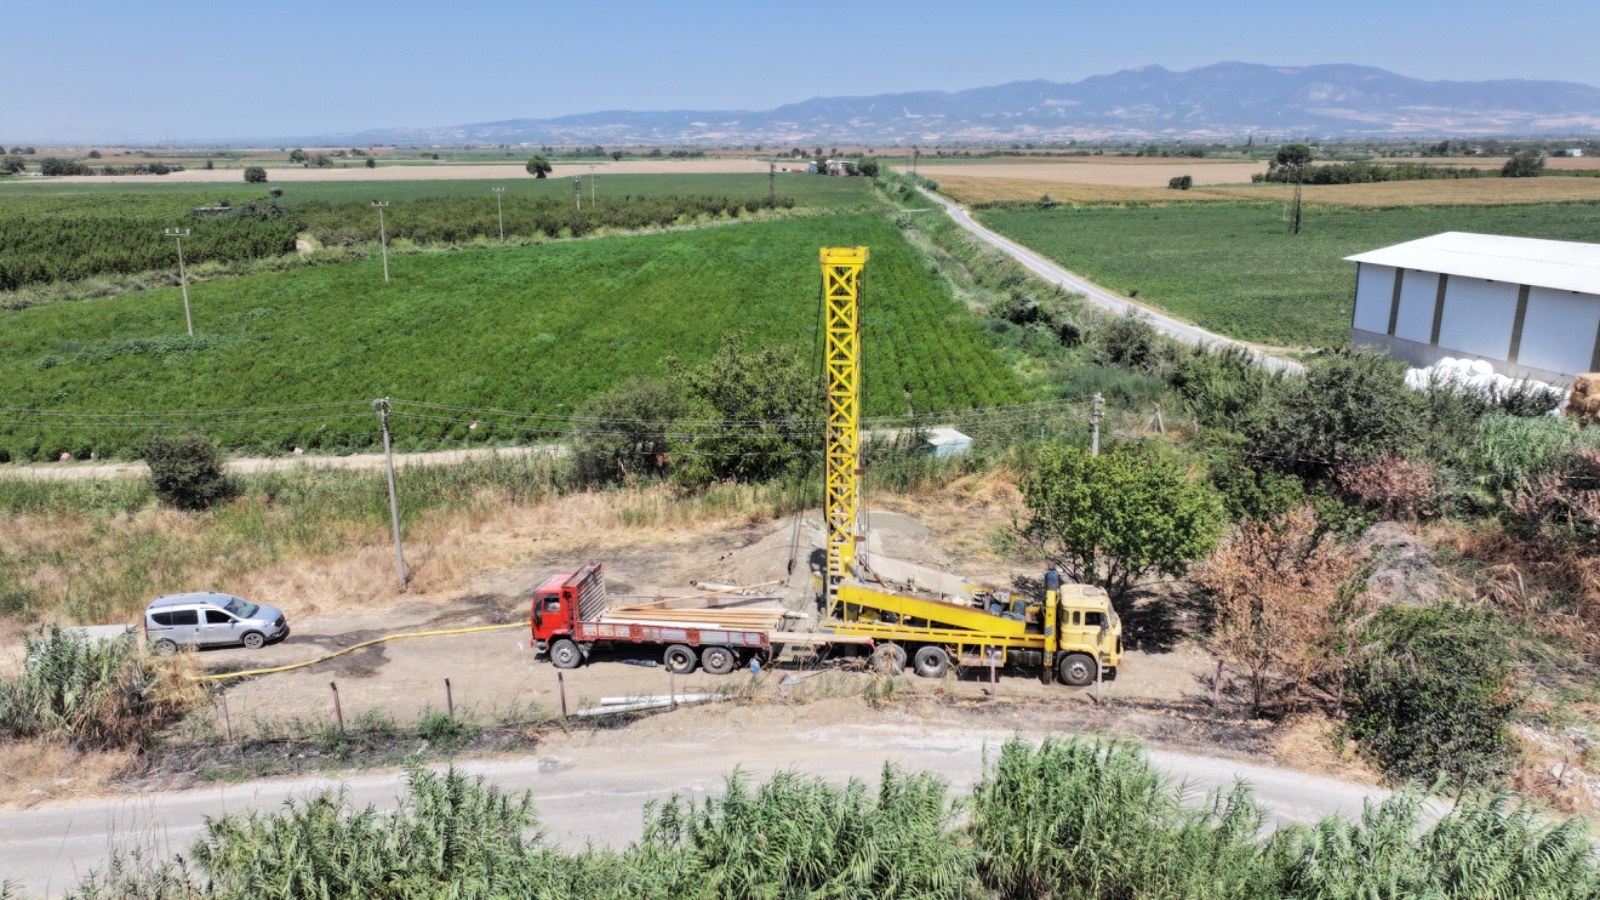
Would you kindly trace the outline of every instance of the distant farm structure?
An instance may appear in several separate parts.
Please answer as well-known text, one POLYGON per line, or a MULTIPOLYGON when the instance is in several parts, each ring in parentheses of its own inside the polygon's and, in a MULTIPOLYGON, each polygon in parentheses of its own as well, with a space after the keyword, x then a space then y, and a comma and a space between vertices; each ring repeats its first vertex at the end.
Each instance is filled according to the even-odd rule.
POLYGON ((1352 345, 1380 347, 1417 367, 1426 367, 1446 357, 1483 359, 1505 374, 1570 384, 1576 374, 1600 370, 1600 244, 1454 232, 1448 232, 1347 257, 1358 265, 1352 345))

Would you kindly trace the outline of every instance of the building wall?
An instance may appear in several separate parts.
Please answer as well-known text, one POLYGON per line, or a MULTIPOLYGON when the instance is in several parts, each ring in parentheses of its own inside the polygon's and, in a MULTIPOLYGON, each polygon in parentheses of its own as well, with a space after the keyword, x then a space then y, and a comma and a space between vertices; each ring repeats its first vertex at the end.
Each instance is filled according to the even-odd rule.
POLYGON ((1569 384, 1574 374, 1595 370, 1600 339, 1600 296, 1461 277, 1449 278, 1433 272, 1402 270, 1363 263, 1359 265, 1352 323, 1352 345, 1379 347, 1417 367, 1425 367, 1447 357, 1486 359, 1504 374, 1569 384))
POLYGON ((1575 373, 1593 371, 1595 345, 1600 329, 1600 304, 1595 296, 1542 288, 1530 288, 1518 358, 1520 364, 1556 371, 1575 373))
POLYGON ((1438 346, 1460 350, 1463 354, 1494 360, 1509 360, 1510 343, 1517 305, 1518 285, 1463 278, 1451 278, 1447 280, 1444 308, 1439 319, 1438 346))

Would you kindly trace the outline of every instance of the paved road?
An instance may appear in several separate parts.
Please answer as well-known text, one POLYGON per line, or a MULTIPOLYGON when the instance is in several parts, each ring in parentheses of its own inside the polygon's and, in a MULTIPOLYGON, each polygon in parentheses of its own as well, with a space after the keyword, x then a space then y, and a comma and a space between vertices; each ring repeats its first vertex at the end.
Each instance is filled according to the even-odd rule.
POLYGON ((956 223, 984 242, 1005 253, 1047 282, 1059 285, 1071 292, 1081 294, 1097 306, 1120 315, 1133 309, 1145 315, 1157 331, 1188 345, 1232 345, 1247 351, 1268 370, 1302 374, 1304 367, 1297 362, 1268 354, 1253 345, 1227 338, 1162 314, 1113 293, 1084 279, 1026 248, 986 228, 974 220, 964 207, 949 199, 919 188, 925 197, 941 205, 956 223))
MULTIPOLYGON (((740 766, 755 779, 788 768, 840 783, 853 776, 874 781, 885 762, 941 774, 951 782, 953 795, 966 795, 980 774, 983 758, 1016 732, 903 719, 877 719, 847 723, 791 723, 792 709, 722 708, 727 714, 672 720, 688 711, 654 718, 624 729, 576 730, 554 737, 533 757, 467 763, 463 767, 505 788, 531 790, 548 837, 573 850, 590 843, 618 848, 640 836, 643 804, 679 792, 702 796, 719 791, 725 775, 740 766)), ((275 780, 82 801, 27 810, 0 810, 0 874, 18 880, 31 895, 56 896, 70 888, 87 869, 102 864, 111 847, 138 847, 164 856, 186 849, 202 833, 205 817, 277 808, 286 799, 333 785, 327 778, 275 780)), ((1254 785, 1275 823, 1310 823, 1328 813, 1358 815, 1364 798, 1384 796, 1380 789, 1244 763, 1157 750, 1150 753, 1156 764, 1200 793, 1244 779, 1254 785)), ((399 773, 358 773, 342 780, 355 804, 390 807, 402 784, 399 773)))

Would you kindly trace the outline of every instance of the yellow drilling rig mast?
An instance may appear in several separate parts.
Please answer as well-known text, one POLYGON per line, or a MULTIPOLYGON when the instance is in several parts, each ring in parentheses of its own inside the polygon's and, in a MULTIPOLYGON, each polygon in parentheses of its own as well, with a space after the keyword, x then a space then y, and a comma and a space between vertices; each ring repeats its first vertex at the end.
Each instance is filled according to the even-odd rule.
POLYGON ((827 619, 824 630, 840 638, 872 641, 874 663, 881 671, 898 672, 910 662, 919 675, 940 676, 954 666, 1003 664, 1030 668, 1079 687, 1114 673, 1122 658, 1121 624, 1105 592, 1090 585, 1064 585, 1038 602, 968 582, 961 578, 877 555, 858 553, 858 544, 868 538, 860 531, 862 342, 860 314, 868 247, 822 248, 827 420, 825 441, 826 567, 820 579, 827 619))

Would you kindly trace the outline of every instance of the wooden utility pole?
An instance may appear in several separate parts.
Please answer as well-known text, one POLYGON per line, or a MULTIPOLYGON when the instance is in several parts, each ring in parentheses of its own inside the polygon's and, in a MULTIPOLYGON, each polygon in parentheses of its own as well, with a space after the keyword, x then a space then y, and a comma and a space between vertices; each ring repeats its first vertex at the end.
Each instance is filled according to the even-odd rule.
POLYGON ((581 176, 574 176, 573 180, 574 192, 576 208, 581 211, 581 176))
POLYGON ((389 397, 373 401, 374 409, 378 412, 382 428, 386 464, 389 501, 391 512, 397 579, 400 592, 406 592, 408 585, 408 576, 402 552, 401 538, 391 437, 389 425, 390 403, 389 397))

